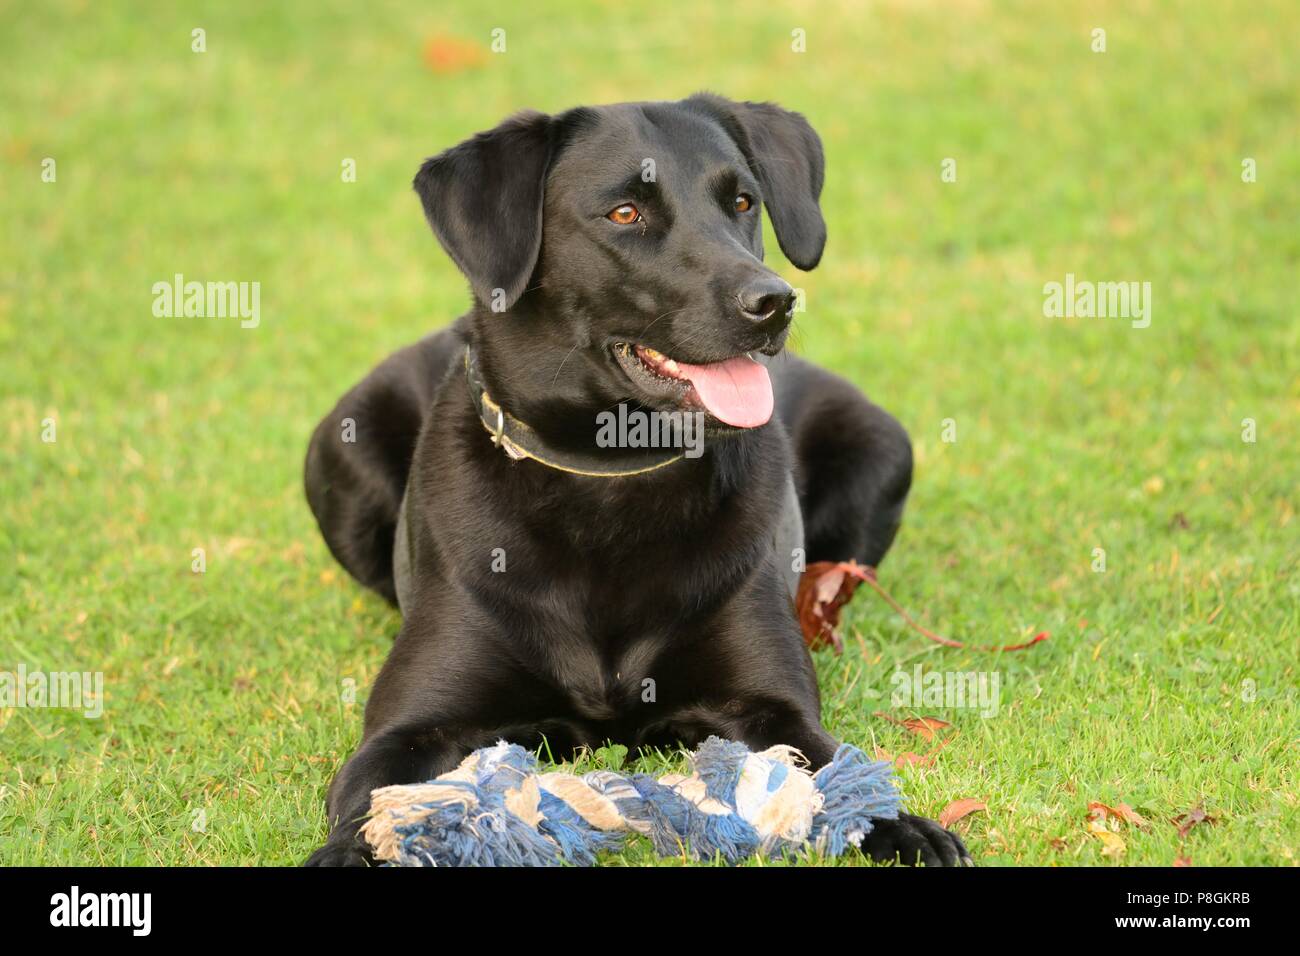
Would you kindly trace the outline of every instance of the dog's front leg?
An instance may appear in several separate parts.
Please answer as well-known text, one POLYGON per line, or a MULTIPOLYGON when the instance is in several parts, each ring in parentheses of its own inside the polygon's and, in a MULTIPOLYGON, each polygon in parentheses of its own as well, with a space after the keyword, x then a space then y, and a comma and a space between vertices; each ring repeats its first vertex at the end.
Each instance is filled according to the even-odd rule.
POLYGON ((468 752, 468 748, 447 740, 435 732, 387 731, 370 735, 337 775, 330 788, 327 803, 331 832, 327 842, 306 861, 306 866, 365 866, 373 862, 369 849, 358 834, 369 810, 371 790, 384 786, 419 782, 433 778, 454 768, 468 752))

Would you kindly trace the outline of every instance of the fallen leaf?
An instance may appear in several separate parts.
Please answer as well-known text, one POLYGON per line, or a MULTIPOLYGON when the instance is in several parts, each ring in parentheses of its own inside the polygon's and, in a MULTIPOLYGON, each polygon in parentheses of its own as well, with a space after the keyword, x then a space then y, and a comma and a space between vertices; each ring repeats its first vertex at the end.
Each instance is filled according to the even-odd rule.
POLYGON ((1178 832, 1180 838, 1185 839, 1192 828, 1202 823, 1213 824, 1217 822, 1215 818, 1199 807, 1188 811, 1171 821, 1179 827, 1178 832))
MULTIPOLYGON (((1088 813, 1087 830, 1089 834, 1101 841, 1103 845, 1102 854, 1106 856, 1117 857, 1122 856, 1126 851, 1126 845, 1121 836, 1109 827, 1107 821, 1113 813, 1112 809, 1101 803, 1090 803, 1088 813)), ((1116 813, 1115 818, 1120 819, 1116 813)))
POLYGON ((894 762, 896 767, 901 768, 913 765, 923 767, 931 766, 933 762, 933 758, 931 754, 927 754, 921 755, 914 752, 906 752, 899 755, 894 762))
MULTIPOLYGON (((930 640, 950 647, 965 648, 965 644, 939 635, 920 624, 878 583, 875 568, 848 562, 815 562, 803 572, 796 593, 795 604, 806 644, 813 650, 830 645, 838 653, 842 652, 843 641, 835 631, 841 609, 850 599, 860 583, 866 583, 915 631, 930 640)), ((1021 643, 1002 646, 976 646, 971 649, 989 651, 1010 651, 1023 650, 1049 638, 1049 633, 1044 631, 1021 643)))
POLYGON ((844 643, 836 630, 839 620, 840 610, 850 599, 861 581, 846 573, 843 565, 832 562, 816 562, 808 567, 800 579, 796 595, 796 608, 805 642, 812 651, 829 646, 838 654, 842 653, 844 643))
POLYGON ((1104 844, 1102 851, 1103 856, 1120 857, 1126 853, 1126 846, 1123 840, 1119 835, 1109 831, 1102 831, 1095 834, 1104 844))
POLYGON ((1114 807, 1098 802, 1093 802, 1088 805, 1090 816, 1099 812, 1103 817, 1108 816, 1141 827, 1149 826, 1149 822, 1128 805, 1124 803, 1118 803, 1114 807))
POLYGON ((1172 865, 1174 868, 1184 868, 1194 866, 1190 857, 1181 856, 1176 858, 1172 865))
POLYGON ((1121 815, 1121 817, 1129 823, 1139 827, 1149 826, 1149 822, 1128 805, 1124 803, 1117 803, 1114 809, 1121 815))
POLYGON ((938 730, 952 727, 951 723, 932 717, 922 717, 918 718, 910 718, 901 722, 904 727, 926 740, 933 740, 938 730))
POLYGON ((952 824, 975 812, 988 810, 986 803, 972 798, 964 798, 951 802, 940 814, 937 821, 945 828, 950 828, 952 824))
POLYGON ((934 717, 923 717, 903 719, 896 718, 884 711, 875 711, 872 716, 880 717, 905 728, 928 741, 935 739, 936 731, 945 728, 952 728, 952 724, 934 717))
MULTIPOLYGON (((894 717, 883 711, 876 711, 873 716, 880 717, 905 728, 928 741, 935 741, 937 729, 953 727, 950 723, 931 717, 900 719, 894 717)), ((924 754, 906 752, 893 759, 895 766, 901 769, 906 766, 928 767, 933 765, 935 757, 958 735, 954 729, 952 734, 938 739, 934 747, 924 754)), ((877 746, 877 759, 889 759, 886 752, 877 746)))

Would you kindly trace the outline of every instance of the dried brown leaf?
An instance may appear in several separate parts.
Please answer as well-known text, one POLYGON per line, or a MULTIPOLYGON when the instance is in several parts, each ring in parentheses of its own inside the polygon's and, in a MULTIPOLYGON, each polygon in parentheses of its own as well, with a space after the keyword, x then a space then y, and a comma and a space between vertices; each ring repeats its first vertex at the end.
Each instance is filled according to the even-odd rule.
POLYGON ((837 654, 842 653, 843 641, 837 631, 841 608, 849 601, 861 581, 846 572, 844 566, 833 562, 816 562, 808 567, 800 578, 795 601, 797 614, 805 642, 812 651, 830 646, 837 654))
POLYGON ((1217 822, 1216 818, 1206 812, 1203 808, 1198 807, 1187 811, 1171 821, 1178 827, 1179 838, 1185 839, 1190 831, 1196 826, 1203 823, 1212 825, 1217 822))
POLYGON ((1149 822, 1130 806, 1122 802, 1112 806, 1097 802, 1090 802, 1088 808, 1090 817, 1096 814, 1113 818, 1140 827, 1149 826, 1149 822))
POLYGON ((964 798, 952 802, 939 814, 938 821, 942 827, 949 828, 956 822, 972 813, 987 810, 987 806, 985 802, 971 798, 964 798))

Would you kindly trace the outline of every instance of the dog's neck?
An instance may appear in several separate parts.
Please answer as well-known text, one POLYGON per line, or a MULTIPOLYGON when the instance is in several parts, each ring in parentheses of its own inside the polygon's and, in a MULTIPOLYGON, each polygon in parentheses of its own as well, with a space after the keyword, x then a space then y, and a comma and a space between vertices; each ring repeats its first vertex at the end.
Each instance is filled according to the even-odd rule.
POLYGON ((766 428, 698 432, 700 444, 694 455, 682 454, 683 448, 610 447, 601 438, 598 415, 619 413, 622 404, 630 411, 640 406, 614 390, 581 354, 600 347, 604 334, 591 327, 599 323, 557 318, 562 305, 548 301, 540 290, 527 295, 505 313, 493 313, 478 302, 469 317, 469 342, 477 384, 473 389, 474 406, 490 442, 504 422, 503 436, 511 438, 517 450, 532 450, 525 457, 569 466, 553 470, 588 474, 641 474, 649 470, 666 477, 684 469, 694 473, 701 462, 712 461, 710 470, 725 488, 732 485, 737 463, 749 460, 758 447, 767 445, 766 428), (511 435, 511 422, 527 427, 511 435))
POLYGON ((480 420, 493 443, 512 459, 530 459, 552 469, 584 477, 615 478, 639 475, 667 467, 683 459, 686 453, 676 448, 651 448, 620 452, 614 449, 585 450, 579 447, 558 445, 548 440, 544 434, 513 414, 489 392, 473 345, 467 345, 464 355, 464 369, 470 396, 480 420))

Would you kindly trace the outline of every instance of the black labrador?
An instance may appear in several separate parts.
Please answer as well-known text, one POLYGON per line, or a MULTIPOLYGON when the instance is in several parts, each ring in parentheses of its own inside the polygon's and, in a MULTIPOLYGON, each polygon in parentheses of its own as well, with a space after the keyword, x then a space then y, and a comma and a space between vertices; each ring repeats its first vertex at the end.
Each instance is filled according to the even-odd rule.
MULTIPOLYGON (((911 478, 911 445, 901 425, 847 382, 782 350, 795 309, 795 291, 763 263, 761 208, 766 207, 783 253, 801 270, 817 266, 827 237, 819 205, 825 163, 820 139, 803 116, 774 106, 699 94, 683 101, 580 107, 555 116, 525 112, 425 162, 413 182, 435 235, 471 284, 475 305, 452 326, 392 355, 342 398, 314 432, 306 460, 306 494, 330 550, 351 574, 401 608, 403 624, 366 706, 363 741, 328 789, 329 838, 309 865, 364 864, 370 859, 357 834, 373 788, 434 778, 498 737, 560 754, 613 741, 636 747, 694 745, 712 733, 759 748, 792 744, 817 768, 830 760, 837 741, 821 726, 819 691, 789 593, 799 562, 835 559, 879 565, 897 530, 911 478), (651 429, 625 428, 610 442, 607 412, 647 416, 651 429)), ((931 820, 905 815, 878 823, 861 848, 874 859, 949 865, 970 862, 961 840, 931 820)))

